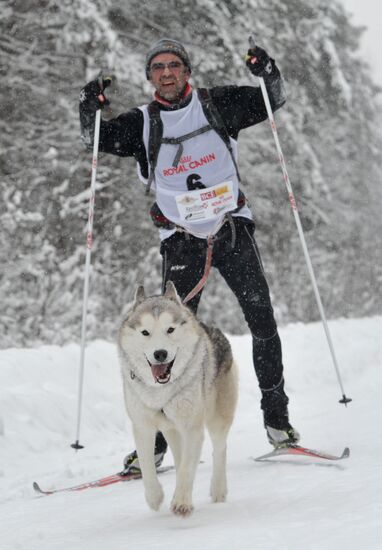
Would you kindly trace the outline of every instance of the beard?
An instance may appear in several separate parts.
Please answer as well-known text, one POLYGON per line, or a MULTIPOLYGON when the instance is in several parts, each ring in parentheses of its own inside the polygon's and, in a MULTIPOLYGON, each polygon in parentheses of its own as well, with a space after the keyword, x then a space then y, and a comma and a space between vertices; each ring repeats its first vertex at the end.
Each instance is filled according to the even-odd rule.
POLYGON ((184 78, 186 73, 184 73, 177 76, 174 75, 163 77, 155 84, 156 91, 159 96, 169 102, 174 103, 179 102, 183 98, 186 87, 187 86, 188 78, 184 78))
POLYGON ((182 97, 185 89, 185 84, 181 84, 174 82, 170 84, 164 83, 159 86, 157 90, 158 94, 164 99, 170 102, 175 102, 179 101, 182 97))

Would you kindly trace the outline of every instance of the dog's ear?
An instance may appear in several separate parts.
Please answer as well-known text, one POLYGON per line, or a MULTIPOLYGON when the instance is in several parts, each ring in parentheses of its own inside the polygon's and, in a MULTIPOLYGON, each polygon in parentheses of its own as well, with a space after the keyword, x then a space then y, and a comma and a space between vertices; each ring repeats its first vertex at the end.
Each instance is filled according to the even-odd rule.
POLYGON ((175 301, 179 303, 182 303, 180 298, 176 290, 174 283, 171 281, 167 281, 164 296, 166 298, 175 301))
POLYGON ((133 309, 146 299, 145 291, 143 285, 139 285, 136 289, 134 299, 133 305, 133 309))

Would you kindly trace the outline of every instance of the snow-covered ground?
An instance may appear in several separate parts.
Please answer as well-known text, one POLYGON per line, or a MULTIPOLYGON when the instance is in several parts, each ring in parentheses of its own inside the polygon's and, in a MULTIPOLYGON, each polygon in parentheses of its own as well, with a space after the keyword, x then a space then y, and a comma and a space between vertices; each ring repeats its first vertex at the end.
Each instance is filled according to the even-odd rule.
MULTIPOLYGON (((67 486, 119 471, 125 452, 134 447, 129 424, 125 415, 115 346, 98 341, 88 346, 81 441, 86 448, 76 453, 69 447, 75 438, 79 347, 75 345, 24 350, 11 349, 0 352, 0 549, 5 550, 64 550, 189 549, 326 550, 344 548, 351 550, 382 548, 382 317, 359 320, 343 320, 330 323, 346 392, 354 401, 346 408, 337 402, 341 396, 321 324, 291 325, 281 330, 292 421, 301 432, 303 445, 338 454, 348 445, 351 450, 350 458, 339 463, 328 463, 298 458, 282 458, 272 463, 255 463, 250 458, 268 451, 259 405, 259 393, 250 360, 251 344, 248 336, 230 338, 241 374, 238 412, 230 435, 228 464, 229 494, 226 504, 209 503, 210 445, 207 436, 196 480, 194 494, 195 513, 188 519, 175 517, 168 510, 174 483, 174 472, 168 472, 161 477, 166 496, 162 509, 156 513, 149 510, 144 500, 141 480, 78 493, 62 493, 42 498, 33 493, 32 482, 37 479, 44 488, 67 486)), ((165 464, 171 463, 169 452, 165 464)))

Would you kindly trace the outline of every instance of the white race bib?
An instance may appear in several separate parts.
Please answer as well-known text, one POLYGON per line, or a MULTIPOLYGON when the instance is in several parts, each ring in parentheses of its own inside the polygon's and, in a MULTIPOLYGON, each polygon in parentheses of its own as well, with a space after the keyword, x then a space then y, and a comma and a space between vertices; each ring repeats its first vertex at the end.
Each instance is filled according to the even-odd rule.
POLYGON ((211 220, 237 208, 237 202, 234 196, 233 185, 233 181, 228 181, 203 189, 199 189, 185 193, 176 196, 176 202, 180 217, 184 221, 190 222, 195 221, 211 220))

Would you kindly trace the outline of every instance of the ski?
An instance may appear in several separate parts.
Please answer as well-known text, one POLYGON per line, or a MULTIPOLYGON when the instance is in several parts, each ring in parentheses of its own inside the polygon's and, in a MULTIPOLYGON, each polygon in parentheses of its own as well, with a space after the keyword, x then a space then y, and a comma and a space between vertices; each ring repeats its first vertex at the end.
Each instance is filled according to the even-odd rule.
POLYGON ((256 461, 260 461, 270 459, 282 455, 295 455, 327 460, 334 461, 341 460, 350 457, 350 450, 347 446, 344 450, 341 455, 334 455, 324 452, 319 451, 312 449, 306 448, 299 445, 291 445, 289 446, 277 448, 270 452, 261 456, 253 459, 256 461))
MULTIPOLYGON (((128 474, 124 474, 121 472, 115 474, 97 479, 93 481, 80 484, 68 487, 48 490, 43 490, 37 482, 33 482, 33 489, 39 494, 47 496, 61 492, 72 492, 85 490, 89 488, 100 487, 104 487, 116 483, 130 481, 136 479, 141 479, 142 476, 140 472, 135 472, 128 474)), ((161 474, 174 469, 174 466, 169 466, 165 467, 157 468, 157 473, 161 474)))

